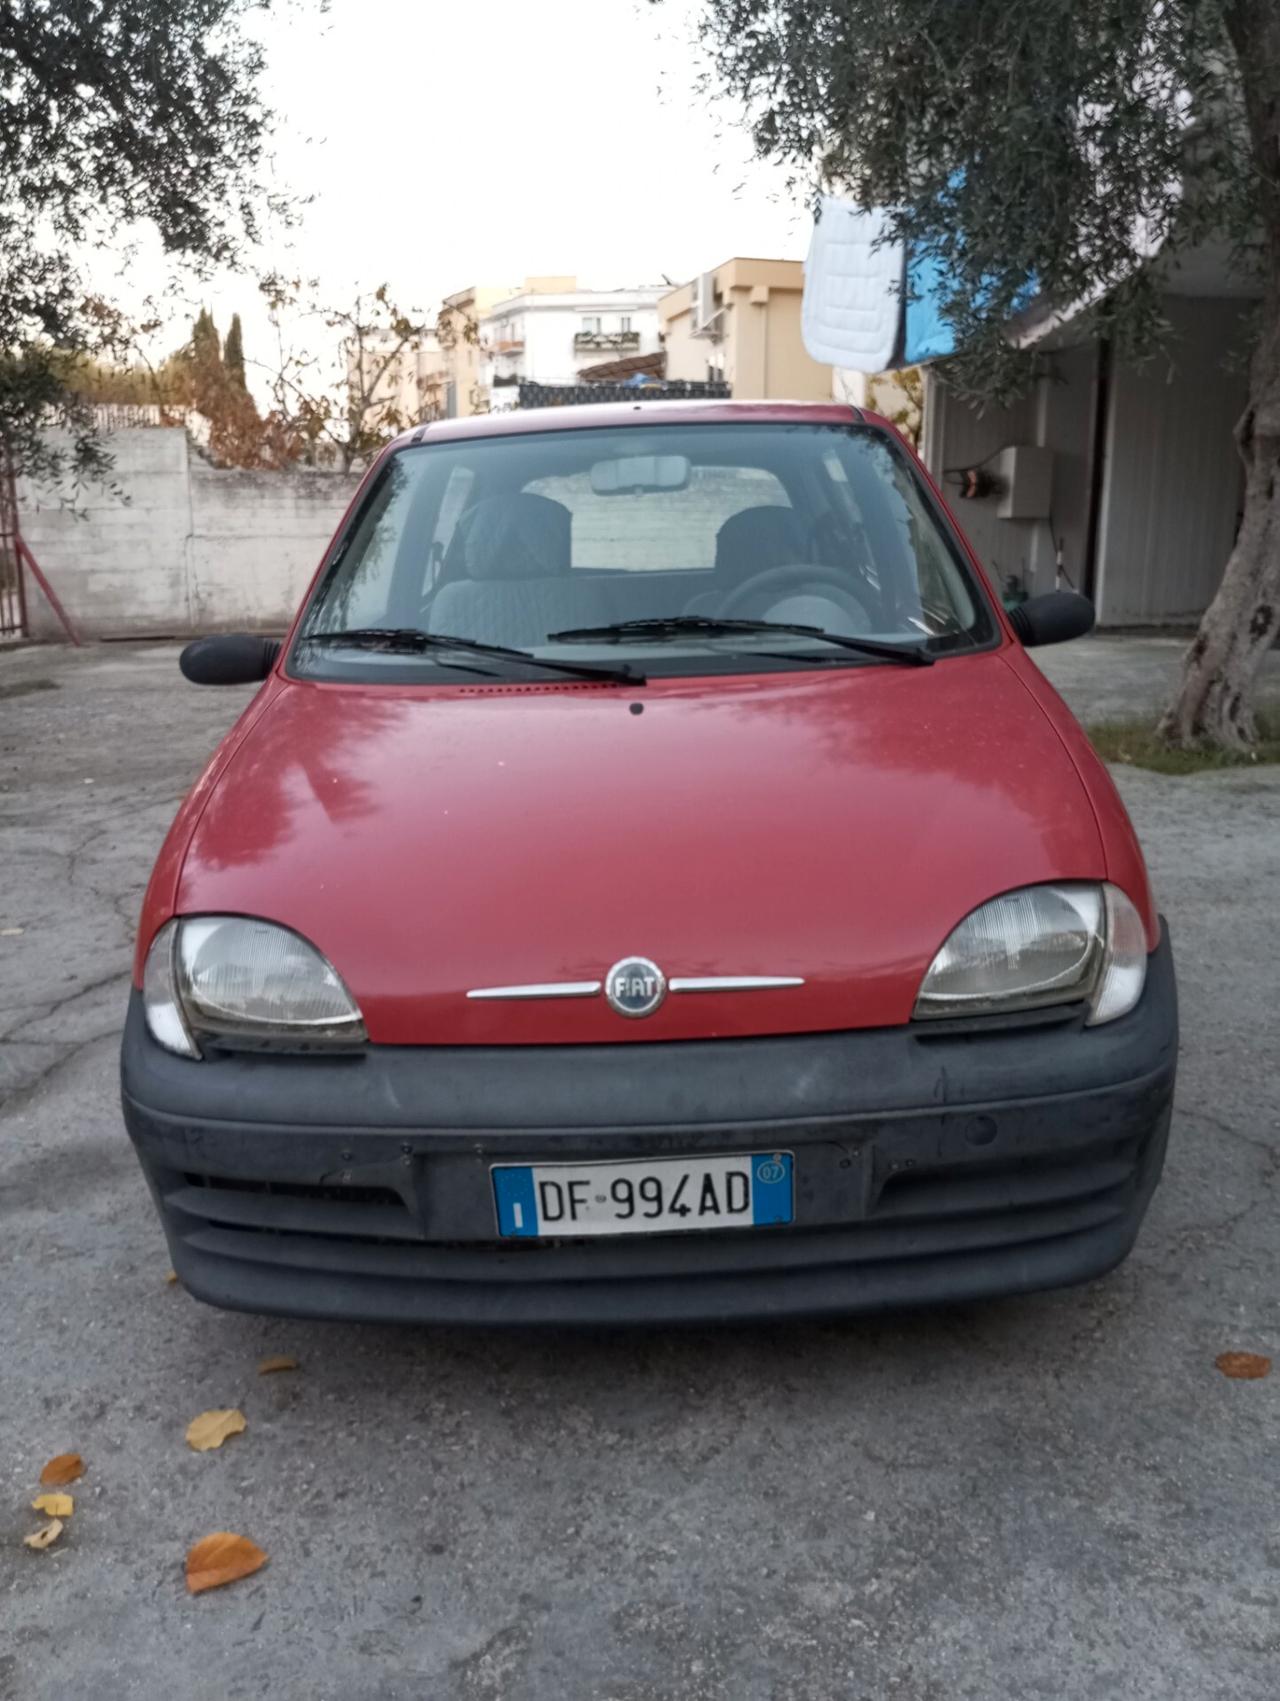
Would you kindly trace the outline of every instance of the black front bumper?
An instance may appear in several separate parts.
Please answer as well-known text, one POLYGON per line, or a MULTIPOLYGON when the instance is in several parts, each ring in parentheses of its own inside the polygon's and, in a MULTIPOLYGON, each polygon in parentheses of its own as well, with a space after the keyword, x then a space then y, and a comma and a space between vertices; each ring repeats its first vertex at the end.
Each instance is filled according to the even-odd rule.
POLYGON ((124 1116, 158 1205, 178 1275, 197 1298, 232 1308, 309 1317, 497 1324, 658 1322, 826 1314, 972 1299, 1065 1285, 1104 1273, 1128 1253, 1162 1167, 1172 1102, 1177 1046, 1176 992, 1168 935, 1153 956, 1142 1001, 1128 1017, 1091 1031, 1077 1014, 1014 1029, 917 1027, 757 1039, 567 1047, 372 1048, 355 1058, 219 1056, 197 1063, 174 1058, 149 1039, 136 992, 126 1025, 122 1061, 124 1116), (491 1163, 784 1149, 795 1153, 795 1222, 784 1227, 613 1239, 499 1241, 489 1171, 491 1163))

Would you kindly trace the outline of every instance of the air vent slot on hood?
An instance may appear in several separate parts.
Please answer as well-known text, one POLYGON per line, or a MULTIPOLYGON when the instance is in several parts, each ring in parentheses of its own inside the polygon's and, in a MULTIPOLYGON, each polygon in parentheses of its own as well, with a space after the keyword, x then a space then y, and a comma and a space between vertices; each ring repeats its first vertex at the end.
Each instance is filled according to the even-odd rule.
POLYGON ((575 691, 612 691, 635 688, 621 681, 577 681, 569 680, 483 686, 457 686, 459 694, 477 695, 518 694, 575 691))

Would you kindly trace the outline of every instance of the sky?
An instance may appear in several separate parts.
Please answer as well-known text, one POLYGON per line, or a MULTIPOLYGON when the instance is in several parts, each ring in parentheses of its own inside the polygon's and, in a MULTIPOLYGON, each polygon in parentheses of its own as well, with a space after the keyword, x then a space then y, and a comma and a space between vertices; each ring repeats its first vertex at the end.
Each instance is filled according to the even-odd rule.
MULTIPOLYGON (((534 274, 575 274, 586 288, 685 280, 735 254, 802 258, 811 224, 801 189, 788 190, 785 170, 755 160, 737 108, 724 102, 711 107, 695 86, 702 64, 691 34, 699 0, 502 0, 333 0, 324 15, 300 5, 268 16, 259 27, 269 58, 264 93, 278 115, 274 185, 312 198, 297 229, 276 232, 254 264, 321 279, 322 293, 337 302, 386 281, 401 304, 433 310, 444 295, 472 283, 500 283, 534 274)), ((232 311, 241 311, 255 388, 261 389, 272 341, 252 277, 223 275, 206 285, 167 289, 164 267, 144 249, 123 284, 125 295, 162 289, 176 325, 158 339, 162 350, 185 339, 187 313, 207 301, 224 333, 232 311)), ((314 320, 290 332, 317 350, 334 335, 314 320)))

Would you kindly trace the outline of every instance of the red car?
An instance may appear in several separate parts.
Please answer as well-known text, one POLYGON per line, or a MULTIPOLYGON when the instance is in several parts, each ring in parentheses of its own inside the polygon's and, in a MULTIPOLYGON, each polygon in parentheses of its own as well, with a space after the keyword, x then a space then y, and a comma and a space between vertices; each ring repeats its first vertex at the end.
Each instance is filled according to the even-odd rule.
POLYGON ((215 1305, 307 1316, 486 1323, 667 1321, 830 1313, 1036 1290, 1097 1276, 1126 1256, 1162 1170, 1178 1044, 1173 960, 1134 834, 1103 764, 1023 648, 1088 630, 1090 605, 1062 592, 1004 611, 927 473, 887 423, 839 405, 644 402, 431 423, 395 441, 363 481, 288 638, 206 637, 183 652, 190 680, 264 683, 176 817, 145 897, 123 1054, 124 1111, 184 1284, 215 1305))

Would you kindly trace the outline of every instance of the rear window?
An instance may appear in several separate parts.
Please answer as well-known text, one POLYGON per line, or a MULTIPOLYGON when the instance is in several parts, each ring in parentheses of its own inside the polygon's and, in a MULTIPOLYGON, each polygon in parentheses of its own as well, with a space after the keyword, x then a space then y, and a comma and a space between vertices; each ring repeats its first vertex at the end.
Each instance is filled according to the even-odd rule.
POLYGON ((769 633, 761 642, 711 633, 708 621, 747 620, 930 649, 937 656, 986 644, 997 634, 991 608, 900 444, 872 427, 755 422, 651 424, 485 435, 412 445, 392 455, 349 526, 306 611, 290 660, 293 670, 324 677, 419 677, 519 670, 518 663, 448 652, 437 640, 447 637, 523 651, 531 656, 641 663, 646 674, 745 671, 814 665, 867 665, 847 646, 840 658, 804 634, 769 633), (636 621, 676 627, 659 635, 633 632, 636 621), (425 634, 414 654, 404 635, 425 634))
POLYGON ((718 533, 727 520, 747 509, 764 506, 791 507, 787 491, 775 474, 759 467, 693 466, 685 489, 651 492, 645 502, 620 503, 618 496, 594 493, 588 472, 534 479, 524 489, 562 503, 572 516, 570 567, 622 571, 714 569, 718 533))

